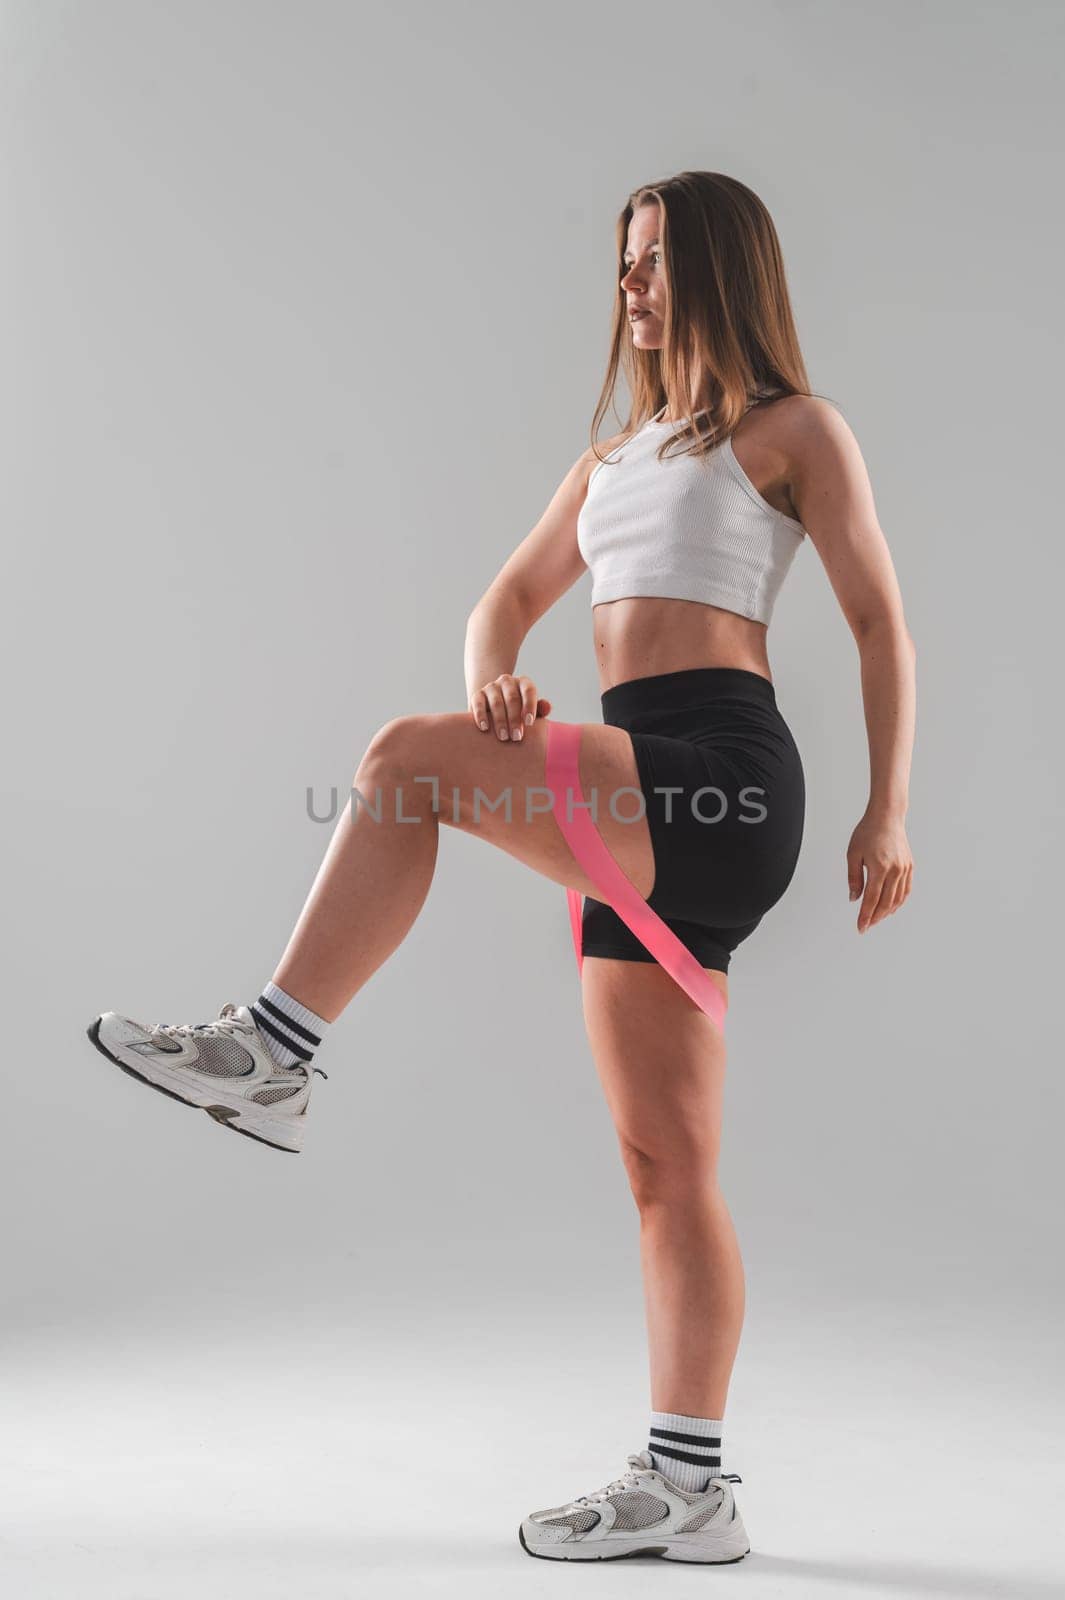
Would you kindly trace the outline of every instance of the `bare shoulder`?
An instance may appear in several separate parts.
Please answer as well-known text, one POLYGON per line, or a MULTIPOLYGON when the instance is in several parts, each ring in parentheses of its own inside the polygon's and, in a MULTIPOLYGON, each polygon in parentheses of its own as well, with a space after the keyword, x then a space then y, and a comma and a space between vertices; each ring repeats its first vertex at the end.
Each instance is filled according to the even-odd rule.
POLYGON ((881 622, 907 633, 899 588, 885 534, 880 526, 869 474, 853 430, 838 405, 820 396, 789 396, 778 403, 781 447, 788 452, 790 468, 789 492, 801 522, 821 558, 830 583, 855 638, 861 639, 874 623, 881 622))
POLYGON ((818 465, 848 459, 861 459, 858 444, 848 421, 835 403, 820 395, 788 395, 768 408, 772 416, 775 436, 789 458, 793 478, 801 475, 804 469, 816 469, 818 465))
POLYGON ((786 397, 769 408, 777 414, 775 439, 787 462, 788 494, 804 528, 823 553, 832 541, 849 536, 858 527, 879 532, 869 474, 855 434, 840 408, 833 402, 818 395, 795 395, 786 397))
POLYGON ((601 459, 610 453, 630 435, 624 432, 620 432, 608 438, 596 440, 594 447, 590 445, 584 453, 580 460, 587 462, 590 469, 594 469, 601 459))
POLYGON ((592 476, 596 469, 611 452, 629 436, 623 432, 606 439, 597 439, 594 444, 587 445, 575 462, 570 470, 567 481, 575 485, 581 500, 586 495, 592 476))

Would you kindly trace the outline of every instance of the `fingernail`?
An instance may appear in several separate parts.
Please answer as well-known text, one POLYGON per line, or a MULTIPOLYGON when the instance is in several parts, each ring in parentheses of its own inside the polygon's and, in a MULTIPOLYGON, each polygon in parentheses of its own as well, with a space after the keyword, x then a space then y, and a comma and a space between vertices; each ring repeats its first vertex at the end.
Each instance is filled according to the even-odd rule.
POLYGON ((483 731, 487 731, 488 726, 487 722, 482 720, 479 724, 480 729, 483 731))
POLYGON ((523 736, 523 728, 519 725, 514 732, 514 738, 517 740, 521 740, 523 736))
POLYGON ((527 726, 532 726, 534 719, 534 715, 531 713, 526 713, 525 722, 527 726))
POLYGON ((508 731, 505 729, 501 729, 499 732, 499 738, 506 741, 509 737, 508 731))

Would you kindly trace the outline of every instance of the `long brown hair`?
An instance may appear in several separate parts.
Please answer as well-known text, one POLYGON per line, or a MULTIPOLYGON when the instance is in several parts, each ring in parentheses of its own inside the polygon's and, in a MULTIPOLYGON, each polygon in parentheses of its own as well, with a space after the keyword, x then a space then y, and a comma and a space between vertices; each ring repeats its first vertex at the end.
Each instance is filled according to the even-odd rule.
POLYGON ((618 283, 609 366, 592 423, 591 443, 600 461, 595 434, 616 391, 619 369, 623 367, 633 406, 623 432, 629 436, 668 402, 675 415, 693 418, 664 441, 695 440, 691 454, 703 454, 728 437, 749 408, 789 394, 811 394, 794 322, 778 236, 767 208, 753 191, 735 178, 708 171, 685 171, 663 181, 642 185, 631 194, 617 220, 618 283), (638 206, 657 202, 659 209, 658 247, 666 264, 666 310, 662 348, 644 351, 634 346, 629 335, 625 292, 621 288, 629 222, 638 206))

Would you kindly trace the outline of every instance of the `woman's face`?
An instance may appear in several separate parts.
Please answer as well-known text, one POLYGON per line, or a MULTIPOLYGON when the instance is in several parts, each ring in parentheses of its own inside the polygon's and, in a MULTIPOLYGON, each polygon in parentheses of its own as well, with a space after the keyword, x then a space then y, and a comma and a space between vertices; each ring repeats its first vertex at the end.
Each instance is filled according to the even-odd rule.
POLYGON ((633 346, 643 349, 657 349, 662 347, 665 304, 665 275, 662 255, 658 249, 659 209, 658 204, 647 204, 637 208, 630 221, 624 260, 624 272, 619 284, 625 296, 633 346))

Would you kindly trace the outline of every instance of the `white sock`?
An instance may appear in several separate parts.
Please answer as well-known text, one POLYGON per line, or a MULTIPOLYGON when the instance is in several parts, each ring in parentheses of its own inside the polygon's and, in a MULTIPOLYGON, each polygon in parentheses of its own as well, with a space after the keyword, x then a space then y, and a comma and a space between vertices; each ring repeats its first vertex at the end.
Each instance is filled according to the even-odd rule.
POLYGON ((724 1421, 652 1411, 648 1448, 654 1458, 656 1469, 680 1488, 690 1492, 702 1492, 710 1477, 721 1475, 721 1447, 724 1421))
POLYGON ((301 1062, 309 1066, 330 1024, 270 981, 265 986, 259 998, 250 1007, 266 1047, 273 1059, 283 1068, 301 1062))

